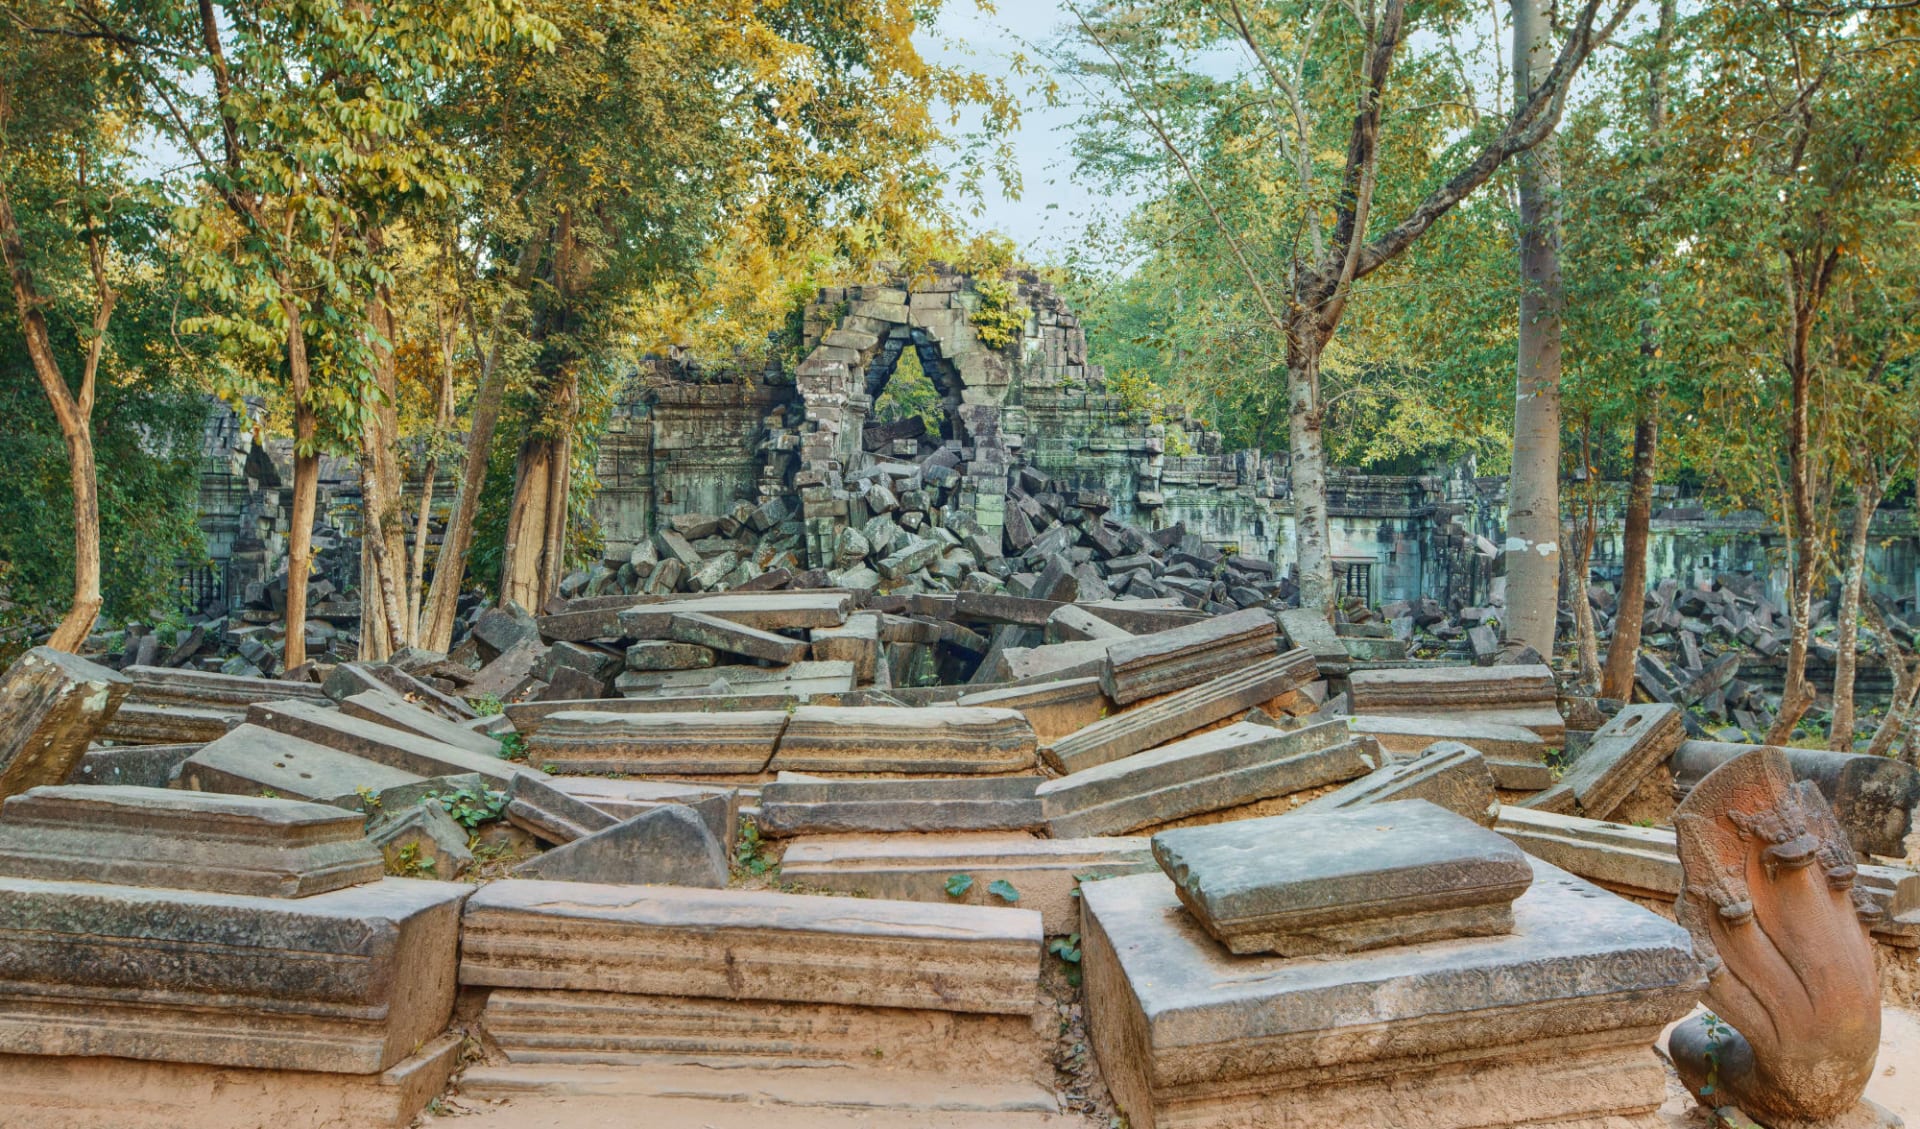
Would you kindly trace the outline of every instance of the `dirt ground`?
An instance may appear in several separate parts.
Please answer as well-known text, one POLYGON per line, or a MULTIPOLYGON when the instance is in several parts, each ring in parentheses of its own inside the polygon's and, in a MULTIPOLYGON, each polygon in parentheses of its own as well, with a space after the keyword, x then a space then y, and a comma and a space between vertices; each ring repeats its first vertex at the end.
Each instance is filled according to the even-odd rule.
MULTIPOLYGON (((854 1109, 788 1104, 771 1105, 745 1092, 730 1100, 642 1094, 595 1096, 526 1096, 495 1102, 457 1097, 442 1100, 439 1112, 422 1118, 420 1125, 445 1129, 630 1129, 633 1125, 674 1129, 783 1129, 1112 1129, 1114 1123, 1100 1102, 1096 1112, 1052 1115, 1026 1112, 948 1112, 902 1109, 854 1109)), ((1882 1052, 1867 1096, 1920 1129, 1920 1011, 1889 1007, 1884 1010, 1882 1052)), ((1696 1129, 1706 1122, 1670 1073, 1669 1098, 1660 1114, 1674 1129, 1696 1129)), ((917 1086, 911 1075, 890 1079, 889 1086, 901 1106, 938 1105, 937 1085, 917 1086)), ((1061 1078, 1069 1093, 1086 1085, 1087 1079, 1061 1078)), ((1089 1105, 1083 1097, 1072 1103, 1086 1109, 1089 1105)))

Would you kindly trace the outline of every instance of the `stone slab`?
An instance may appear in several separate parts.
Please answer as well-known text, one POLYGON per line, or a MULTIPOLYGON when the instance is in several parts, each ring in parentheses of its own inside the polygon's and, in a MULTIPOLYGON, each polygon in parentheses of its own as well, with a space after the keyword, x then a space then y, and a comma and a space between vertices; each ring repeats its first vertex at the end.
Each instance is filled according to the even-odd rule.
POLYGON ((293 900, 0 877, 0 1053, 114 1057, 370 1075, 389 1069, 441 1033, 451 1015, 461 904, 472 891, 462 884, 389 879, 293 900))
POLYGON ((781 858, 781 879, 803 889, 908 901, 992 906, 1015 905, 1040 912, 1047 935, 1065 935, 1080 929, 1076 890, 1080 881, 1142 872, 1155 868, 1147 839, 1138 837, 1055 839, 1001 833, 817 836, 793 840, 781 858), (1006 882, 1019 897, 1012 904, 992 888, 996 882, 1006 882), (955 874, 971 880, 958 897, 950 891, 955 874))
POLYGON ((528 740, 530 761, 566 773, 686 774, 697 775, 754 774, 766 769, 790 720, 784 711, 621 713, 593 711, 566 711, 548 715, 528 740))
POLYGON ((182 764, 178 783, 189 790, 304 800, 357 809, 365 807, 367 796, 426 783, 425 777, 292 736, 245 723, 202 748, 182 764))
POLYGON ((874 681, 881 653, 880 618, 877 614, 863 613, 851 615, 843 626, 813 629, 810 633, 809 656, 818 661, 845 661, 853 664, 857 682, 864 684, 874 681))
POLYGON ((1362 809, 1303 813, 1161 832, 1151 839, 1155 860, 1174 881, 1178 897, 1204 929, 1234 953, 1273 953, 1284 956, 1342 953, 1455 938, 1500 935, 1512 930, 1511 903, 1526 890, 1534 875, 1523 853, 1500 835, 1452 812, 1418 799, 1370 805, 1362 809))
POLYGON ((669 618, 668 637, 675 641, 783 665, 798 662, 808 657, 809 647, 807 642, 713 616, 694 612, 677 612, 669 618))
POLYGON ((363 716, 301 700, 257 703, 248 709, 248 724, 292 736, 423 777, 476 773, 496 788, 503 787, 512 776, 530 770, 503 759, 500 744, 490 738, 479 738, 492 746, 491 752, 478 752, 375 722, 363 716))
POLYGON ((295 801, 128 786, 48 786, 8 798, 0 808, 0 874, 54 881, 96 882, 271 897, 304 897, 379 879, 384 875, 380 854, 364 836, 364 818, 336 807, 295 801))
POLYGON ((88 749, 63 782, 73 784, 120 785, 151 787, 168 787, 183 761, 203 747, 202 742, 170 745, 146 745, 95 747, 88 749))
POLYGON ((1371 743, 1353 740, 1342 722, 1332 721, 1293 731, 1243 721, 1049 781, 1037 790, 1050 833, 1058 838, 1115 835, 1359 777, 1377 768, 1378 751, 1371 743))
POLYGON ((31 648, 0 675, 0 799, 38 786, 62 784, 82 757, 95 735, 108 723, 132 688, 131 680, 114 671, 71 654, 46 647, 31 648))
POLYGON ((463 725, 439 716, 387 689, 372 689, 348 696, 339 703, 340 712, 484 756, 499 756, 498 742, 463 725))
POLYGON ((737 824, 738 792, 729 787, 601 777, 555 776, 546 781, 552 786, 605 812, 618 820, 625 820, 667 803, 684 805, 699 814, 723 849, 731 850, 737 824))
POLYGON ((700 815, 682 804, 662 804, 607 828, 576 839, 524 862, 514 870, 515 877, 568 882, 682 886, 724 888, 728 880, 728 857, 717 838, 700 815))
POLYGON ((1028 830, 1042 827, 1043 817, 1035 791, 1043 779, 1036 776, 1008 776, 858 780, 820 780, 783 772, 775 781, 760 788, 758 825, 764 834, 779 836, 826 834, 1028 830))
POLYGON ((1111 700, 1122 705, 1186 688, 1272 656, 1278 647, 1278 630, 1271 612, 1260 608, 1251 608, 1160 632, 1114 640, 1107 649, 1100 674, 1103 689, 1111 700))
POLYGON ((1501 808, 1487 763, 1479 751, 1455 742, 1435 742, 1413 760, 1390 764, 1298 808, 1298 812, 1343 810, 1408 799, 1422 799, 1491 828, 1501 808))
POLYGON ((259 701, 299 698, 322 702, 328 700, 322 685, 313 683, 234 675, 180 668, 133 665, 121 672, 134 683, 131 699, 147 705, 167 704, 198 709, 218 708, 231 713, 244 713, 247 706, 259 701))
POLYGON ((1031 1013, 1038 999, 1042 930, 1040 914, 1025 910, 824 897, 766 892, 504 880, 481 888, 468 905, 463 922, 460 983, 477 986, 581 990, 1014 1014, 1031 1013))
POLYGON ((1150 749, 1242 713, 1315 680, 1318 672, 1308 651, 1296 649, 1237 671, 1104 718, 1053 742, 1044 753, 1050 766, 1063 773, 1073 773, 1150 749))
POLYGON ((1670 758, 1685 737, 1681 711, 1673 705, 1655 703, 1628 705, 1595 732, 1589 745, 1552 786, 1523 802, 1523 806, 1602 819, 1612 814, 1631 794, 1645 776, 1670 758))
POLYGON ((123 703, 97 733, 98 738, 125 745, 150 744, 205 743, 220 738, 243 720, 243 706, 232 710, 222 708, 192 708, 163 703, 153 704, 130 700, 123 703))
POLYGON ((509 822, 554 845, 563 845, 615 826, 619 821, 615 816, 584 800, 576 798, 548 782, 529 776, 518 776, 508 784, 505 816, 509 822))
POLYGON ((841 626, 853 609, 853 595, 843 591, 788 590, 771 592, 726 593, 655 604, 643 604, 619 613, 621 632, 629 638, 662 638, 675 614, 694 613, 711 616, 766 631, 841 626))
POLYGON ((1286 1126, 1316 1129, 1398 1125, 1448 1129, 1540 1124, 1619 1125, 1606 1118, 1649 1115, 1665 1099, 1664 1073, 1650 1046, 1662 1027, 1689 1011, 1704 985, 1704 969, 1679 926, 1537 861, 1532 886, 1514 905, 1514 933, 1354 954, 1337 960, 1230 955, 1184 911, 1171 881, 1160 873, 1123 877, 1083 885, 1083 962, 1091 1036, 1104 1075, 1117 1102, 1137 1128, 1286 1126))
POLYGON ((928 775, 994 774, 1023 771, 1036 765, 1037 737, 1023 715, 1016 710, 975 707, 847 707, 801 706, 792 713, 769 767, 777 771, 923 774, 928 775))
POLYGON ((9 1129, 240 1129, 261 1129, 270 1122, 272 1129, 405 1129, 445 1089, 461 1059, 462 1036, 447 1033, 426 1043, 417 1052, 382 1072, 364 1075, 257 1069, 99 1057, 0 1055, 0 1106, 7 1108, 9 1129))
POLYGON ((679 671, 709 668, 715 665, 716 657, 712 648, 668 640, 640 640, 629 646, 625 653, 625 669, 646 672, 679 671))
POLYGON ((1416 756, 1436 741, 1453 741, 1481 752, 1499 788, 1517 791, 1538 791, 1554 783, 1547 759, 1552 746, 1529 728, 1486 720, 1467 714, 1430 717, 1414 717, 1358 713, 1349 720, 1356 732, 1374 737, 1389 754, 1399 757, 1416 756))
POLYGON ((1106 697, 1096 676, 984 690, 962 695, 954 703, 959 706, 1017 709, 1025 715, 1041 743, 1048 744, 1097 721, 1111 710, 1113 704, 1106 697))
POLYGON ((655 672, 627 671, 616 678, 616 689, 626 697, 677 698, 699 697, 720 699, 772 694, 803 698, 851 692, 855 687, 855 667, 850 661, 808 661, 781 667, 765 667, 738 665, 718 666, 702 670, 655 672))

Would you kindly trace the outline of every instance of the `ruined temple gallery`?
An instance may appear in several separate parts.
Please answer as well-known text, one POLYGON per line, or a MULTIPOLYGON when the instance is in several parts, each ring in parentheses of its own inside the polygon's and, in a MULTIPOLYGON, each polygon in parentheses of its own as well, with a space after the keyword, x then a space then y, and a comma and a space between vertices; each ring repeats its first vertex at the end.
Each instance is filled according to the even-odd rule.
MULTIPOLYGON (((977 279, 937 273, 817 294, 798 364, 733 370, 651 359, 636 376, 599 455, 604 556, 534 608, 465 606, 453 648, 358 662, 343 630, 284 678, 264 630, 232 636, 233 654, 30 650, 0 680, 0 1108, 22 1129, 349 1129, 420 1124, 1211 1129, 1866 1129, 1899 1125, 1920 1058, 1889 1059, 1920 1003, 1920 874, 1911 840, 1920 773, 1897 758, 1749 743, 1784 626, 1770 579, 1674 545, 1684 563, 1649 593, 1649 621, 1677 650, 1643 663, 1632 702, 1582 694, 1548 656, 1504 644, 1497 494, 1471 478, 1337 478, 1330 502, 1343 604, 1335 623, 1296 607, 1286 469, 1183 420, 1129 413, 1109 389, 1071 309, 1032 276, 1011 280, 1024 331, 999 349, 979 339, 977 279), (882 419, 875 405, 909 349, 938 392, 937 418, 882 419)), ((283 508, 273 454, 230 437, 231 505, 206 516, 225 532, 219 615, 255 627, 271 619, 283 508)), ((353 580, 319 575, 309 595, 321 621, 353 580)), ((1913 542, 1882 545, 1890 575, 1913 542)))

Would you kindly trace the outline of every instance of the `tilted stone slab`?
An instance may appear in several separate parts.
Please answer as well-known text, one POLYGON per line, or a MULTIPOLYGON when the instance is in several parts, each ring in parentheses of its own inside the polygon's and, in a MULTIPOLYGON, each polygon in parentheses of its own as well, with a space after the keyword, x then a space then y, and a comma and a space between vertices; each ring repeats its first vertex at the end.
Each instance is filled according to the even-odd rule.
POLYGON ((1040 915, 1027 910, 826 897, 765 892, 505 880, 483 887, 469 903, 463 922, 460 983, 479 986, 578 990, 1018 1014, 1031 1013, 1038 999, 1042 930, 1040 915))
POLYGON ((390 879, 295 899, 0 877, 0 1053, 116 1057, 370 1075, 391 1067, 440 1034, 452 1013, 460 907, 472 889, 462 884, 390 879))
POLYGON ((1477 750, 1485 757, 1497 787, 1520 791, 1536 791, 1550 786, 1554 780, 1546 758, 1552 746, 1529 728, 1481 720, 1470 715, 1435 717, 1411 717, 1358 713, 1349 720, 1356 732, 1374 737, 1389 754, 1414 757, 1436 741, 1454 741, 1477 750))
POLYGON ((191 708, 211 708, 233 713, 244 713, 247 706, 260 701, 300 698, 320 702, 328 701, 323 686, 313 683, 234 675, 178 668, 135 665, 126 668, 121 672, 134 683, 130 699, 146 705, 168 704, 191 708))
MULTIPOLYGON (((1826 799, 1858 852, 1898 859, 1905 856, 1905 840, 1912 831, 1913 812, 1920 803, 1920 770, 1894 758, 1816 749, 1784 748, 1796 781, 1812 781, 1826 799)), ((1682 798, 1713 769, 1756 748, 1750 745, 1690 740, 1681 743, 1671 758, 1675 797, 1682 798)))
POLYGON ((646 672, 677 671, 710 668, 716 664, 716 655, 711 648, 667 640, 642 640, 634 643, 626 649, 624 664, 627 670, 646 672))
POLYGON ((964 833, 960 834, 831 836, 797 839, 788 845, 781 859, 781 879, 798 887, 897 900, 994 906, 1015 905, 1040 912, 1049 936, 1078 932, 1078 903, 1074 892, 1080 881, 1144 872, 1155 867, 1147 839, 1138 837, 1055 839, 1000 833, 964 833), (964 892, 954 895, 955 876, 966 878, 964 892), (1016 898, 1009 903, 1005 895, 1009 889, 1016 898), (1007 885, 997 892, 995 882, 1007 885))
POLYGON ((1108 698, 1123 705, 1143 699, 1180 690, 1273 656, 1278 646, 1277 626, 1271 612, 1257 607, 1160 632, 1112 641, 1099 676, 1108 698))
POLYGON ((246 723, 208 744, 181 764, 180 786, 197 791, 297 799, 357 809, 365 805, 365 796, 425 783, 425 777, 312 742, 246 723))
POLYGON ((517 776, 509 783, 507 791, 508 803, 505 810, 507 820, 551 844, 563 845, 613 827, 620 822, 617 817, 556 787, 552 783, 529 776, 517 776))
POLYGON ((1450 666, 1356 670, 1347 679, 1352 713, 1436 717, 1468 715, 1475 721, 1526 727, 1556 748, 1565 742, 1565 723, 1557 708, 1557 690, 1551 671, 1544 664, 1489 667, 1450 666))
POLYGON ((1344 810, 1403 800, 1422 799, 1490 828, 1502 807, 1497 798, 1493 777, 1481 752, 1456 742, 1436 742, 1413 760, 1390 764, 1302 806, 1296 812, 1344 810))
POLYGON ((796 698, 847 693, 855 688, 855 668, 850 661, 804 661, 781 667, 764 667, 740 665, 718 666, 702 670, 663 672, 627 671, 616 678, 615 687, 623 696, 658 698, 724 698, 774 694, 796 698))
POLYGON ((841 626, 853 609, 852 594, 842 591, 791 591, 726 593, 635 607, 618 614, 622 634, 631 638, 665 638, 674 614, 696 613, 767 631, 841 626))
POLYGON ((1096 676, 1080 678, 985 690, 963 695, 954 702, 958 706, 1017 709, 1025 715, 1042 745, 1056 740, 1095 722, 1112 708, 1096 676))
POLYGON ((16 660, 0 678, 0 798, 37 786, 62 784, 80 760, 94 736, 108 723, 131 689, 131 681, 115 671, 64 652, 37 646, 16 660))
POLYGON ((364 817, 335 807, 294 801, 127 786, 49 786, 8 798, 0 808, 0 874, 54 881, 86 881, 269 897, 305 897, 382 878, 384 870, 380 852, 364 837, 364 817))
POLYGON ((1640 1125, 1607 1117, 1648 1116, 1665 1100, 1665 1072, 1650 1046, 1662 1027, 1690 1011, 1704 984, 1704 969, 1680 927, 1541 862, 1531 887, 1514 905, 1515 930, 1508 935, 1371 951, 1331 960, 1232 955, 1185 912, 1169 879, 1153 873, 1088 883, 1083 886, 1083 964, 1091 1040, 1112 1095, 1137 1129, 1281 1126, 1323 1129, 1370 1126, 1466 1129, 1535 1124, 1640 1125))
POLYGON ((1035 776, 1017 776, 859 780, 820 780, 785 773, 760 789, 758 825, 765 834, 776 835, 1027 830, 1042 827, 1043 817, 1035 791, 1043 778, 1035 776))
POLYGON ((1115 640, 1087 640, 1030 647, 1007 647, 1002 653, 1005 680, 1018 683, 1049 682, 1099 676, 1105 662, 1107 650, 1115 640))
POLYGON ((784 711, 627 713, 568 711, 548 715, 528 740, 530 760, 565 773, 691 774, 706 775, 759 773, 767 767, 790 720, 784 711))
POLYGON ((844 661, 853 664, 857 681, 861 683, 873 682, 881 655, 880 618, 877 614, 863 613, 851 615, 845 624, 839 627, 816 628, 810 631, 809 656, 818 661, 844 661))
POLYGON ((160 788, 168 787, 181 764, 201 748, 204 742, 172 745, 138 745, 89 748, 67 777, 65 784, 124 785, 160 788))
POLYGON ((684 805, 663 804, 605 829, 583 836, 524 862, 514 870, 515 877, 589 883, 619 883, 724 888, 729 878, 728 859, 721 845, 700 815, 684 805))
POLYGON ((450 721, 406 700, 390 690, 374 689, 348 696, 338 704, 341 712, 375 723, 408 732, 427 739, 454 746, 482 756, 499 756, 498 741, 456 722, 450 721))
POLYGON ((469 773, 478 774, 495 788, 503 787, 514 774, 530 770, 501 758, 499 743, 487 739, 494 749, 489 753, 478 753, 311 702, 280 701, 254 704, 247 713, 248 724, 312 742, 423 777, 469 773))
POLYGON ((407 672, 385 662, 379 663, 343 663, 336 667, 321 686, 326 697, 336 702, 368 690, 385 690, 396 694, 448 720, 458 723, 472 720, 478 715, 464 700, 444 692, 407 672))
POLYGON ((244 720, 243 707, 232 711, 222 708, 191 708, 168 704, 152 704, 129 700, 124 702, 97 734, 99 738, 125 745, 152 744, 206 743, 218 739, 244 720))
POLYGON ((1534 875, 1523 853, 1499 834, 1420 799, 1372 805, 1360 810, 1302 813, 1162 832, 1152 837, 1154 858, 1173 881, 1179 898, 1204 929, 1234 953, 1273 953, 1284 956, 1342 953, 1446 939, 1499 935, 1512 931, 1511 903, 1528 888, 1534 875))
POLYGON ((675 641, 780 664, 790 664, 807 658, 809 650, 807 642, 705 614, 689 612, 677 612, 669 619, 668 636, 675 641))
POLYGON ((558 776, 547 779, 548 784, 623 821, 664 804, 681 804, 696 811, 725 849, 731 850, 737 818, 738 792, 730 787, 587 776, 558 776))
POLYGON ((1567 814, 1579 814, 1594 818, 1607 818, 1626 800, 1645 776, 1670 758, 1685 737, 1681 711, 1673 705, 1657 704, 1628 705, 1595 732, 1590 744, 1551 787, 1523 802, 1523 806, 1567 814))
POLYGON ((1008 773, 1032 768, 1036 762, 1037 739, 1029 722, 1016 710, 969 707, 842 707, 802 706, 793 712, 770 765, 772 769, 799 772, 855 772, 948 775, 1008 773))
POLYGON ((1171 695, 1104 718, 1050 744, 1045 755, 1050 765, 1060 772, 1074 773, 1143 751, 1238 715, 1317 679, 1317 669, 1308 651, 1296 649, 1171 695))
POLYGON ((1377 767, 1378 750, 1371 742, 1353 740, 1342 722, 1334 721, 1292 731, 1244 721, 1046 782, 1037 790, 1051 835, 1060 838, 1114 835, 1360 777, 1377 767))
POLYGON ((1336 666, 1347 664, 1351 657, 1332 625, 1324 616, 1310 608, 1281 609, 1275 614, 1292 647, 1305 648, 1313 654, 1316 662, 1336 666))

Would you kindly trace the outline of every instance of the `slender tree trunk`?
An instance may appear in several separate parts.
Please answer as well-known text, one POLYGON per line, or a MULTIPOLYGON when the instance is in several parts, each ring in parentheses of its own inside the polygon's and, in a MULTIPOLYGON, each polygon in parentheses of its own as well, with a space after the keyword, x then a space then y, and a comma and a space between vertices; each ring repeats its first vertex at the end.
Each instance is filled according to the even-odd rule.
MULTIPOLYGON (((1555 143, 1551 137, 1517 158, 1520 205, 1519 259, 1522 284, 1518 331, 1517 392, 1506 548, 1507 582, 1505 628, 1506 640, 1530 646, 1551 662, 1557 625, 1559 580, 1561 569, 1559 537, 1561 314, 1564 303, 1559 263, 1558 168, 1555 143)), ((1524 105, 1534 87, 1544 80, 1554 61, 1543 0, 1512 0, 1515 105, 1524 105)))
POLYGON ((1591 451, 1592 424, 1589 418, 1583 428, 1582 450, 1584 493, 1584 516, 1571 574, 1568 578, 1568 594, 1576 622, 1580 685, 1586 688, 1596 688, 1601 677, 1597 634, 1591 601, 1588 595, 1593 550, 1597 536, 1597 485, 1591 451))
POLYGON ((1862 483, 1856 489, 1855 508, 1850 529, 1843 577, 1836 646, 1838 652, 1833 693, 1834 709, 1828 737, 1828 748, 1847 752, 1852 749, 1856 722, 1855 685, 1857 666, 1858 629, 1871 522, 1880 500, 1879 483, 1862 483))
MULTIPOLYGON (((370 342, 374 359, 373 380, 365 389, 369 401, 361 405, 361 468, 363 513, 362 616, 361 658, 380 662, 405 645, 404 610, 401 598, 405 548, 399 512, 403 496, 398 456, 397 379, 393 354, 395 334, 390 302, 382 287, 368 301, 368 318, 378 340, 370 342)), ((376 249, 379 244, 377 231, 369 241, 376 249)))
POLYGON ((1321 334, 1309 310, 1295 310, 1288 325, 1288 377, 1290 408, 1291 483, 1295 524, 1296 557, 1302 607, 1313 609, 1332 621, 1335 604, 1327 499, 1327 472, 1320 393, 1321 334))
POLYGON ((1785 358, 1791 384, 1791 408, 1789 420, 1788 469, 1794 552, 1790 597, 1792 628, 1781 706, 1765 740, 1770 744, 1786 744, 1816 695, 1805 674, 1810 643, 1812 594, 1818 571, 1818 541, 1809 450, 1809 411, 1811 367, 1808 345, 1826 277, 1837 254, 1826 259, 1827 265, 1803 272, 1798 261, 1788 263, 1790 325, 1785 358))
POLYGON ((441 359, 440 380, 436 391, 434 430, 422 474, 421 498, 417 517, 408 589, 406 630, 408 645, 417 643, 420 635, 425 563, 429 543, 431 514, 439 465, 439 444, 447 442, 452 423, 454 352, 454 338, 456 324, 438 324, 441 359))
POLYGON ((1601 691, 1603 698, 1630 701, 1644 620, 1649 533, 1659 428, 1657 408, 1646 404, 1636 420, 1631 478, 1624 517, 1621 583, 1601 691))
POLYGON ((90 426, 83 420, 80 426, 65 435, 69 456, 73 507, 75 569, 74 597, 69 610, 46 644, 55 650, 77 652, 83 648, 102 607, 100 533, 96 470, 90 426))
MULTIPOLYGON (((307 586, 311 568, 312 531, 316 515, 319 460, 317 448, 317 419, 311 403, 311 378, 306 341, 297 299, 284 297, 281 304, 286 322, 289 386, 293 402, 295 442, 292 504, 289 522, 286 606, 286 634, 282 667, 288 672, 306 662, 305 632, 307 604, 307 586)), ((282 294, 292 294, 291 283, 283 279, 280 286, 282 294)))
POLYGON ((1893 754, 1902 734, 1916 728, 1916 713, 1920 711, 1920 652, 1914 655, 1911 662, 1902 653, 1899 644, 1874 601, 1866 598, 1861 606, 1882 642, 1882 654, 1895 685, 1886 711, 1865 752, 1869 755, 1883 756, 1893 754))

